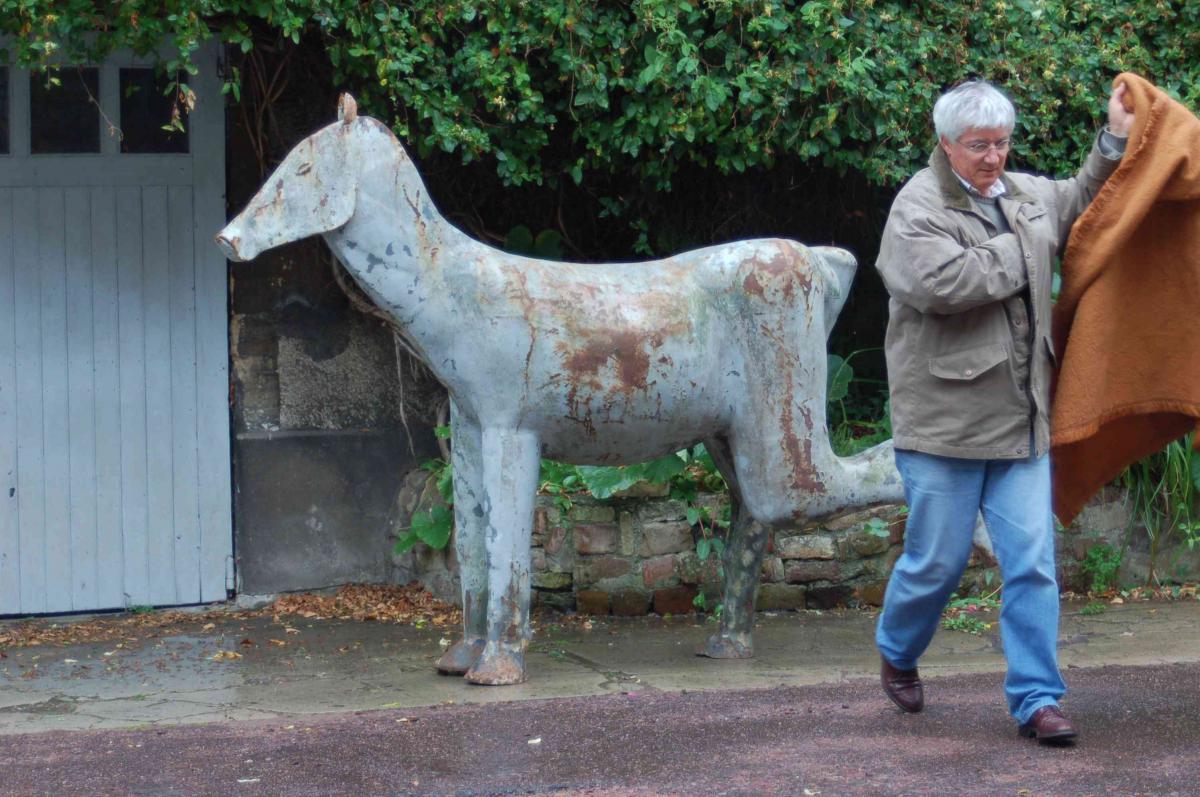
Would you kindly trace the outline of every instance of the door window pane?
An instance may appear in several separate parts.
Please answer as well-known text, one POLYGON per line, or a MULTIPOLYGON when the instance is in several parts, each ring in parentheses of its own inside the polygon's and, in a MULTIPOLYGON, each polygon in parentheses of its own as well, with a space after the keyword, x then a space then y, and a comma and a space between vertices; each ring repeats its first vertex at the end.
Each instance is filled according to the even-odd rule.
POLYGON ((164 94, 170 81, 167 76, 148 68, 125 68, 120 70, 120 106, 122 137, 121 151, 125 153, 186 153, 188 149, 185 111, 176 100, 177 91, 164 94))
POLYGON ((9 72, 7 67, 0 67, 0 154, 9 154, 9 72))
POLYGON ((97 104, 99 96, 99 77, 97 68, 65 67, 52 73, 35 71, 30 74, 31 152, 35 154, 79 153, 98 153, 100 148, 99 109, 97 104))

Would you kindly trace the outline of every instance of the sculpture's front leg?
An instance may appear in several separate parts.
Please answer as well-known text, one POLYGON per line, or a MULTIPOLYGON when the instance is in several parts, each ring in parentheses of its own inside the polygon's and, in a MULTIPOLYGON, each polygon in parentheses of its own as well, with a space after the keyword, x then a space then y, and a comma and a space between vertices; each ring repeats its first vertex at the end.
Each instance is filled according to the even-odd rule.
POLYGON ((482 466, 488 564, 487 638, 480 658, 465 676, 472 683, 491 685, 515 684, 525 680, 525 654, 530 638, 529 627, 531 539, 535 498, 540 466, 540 447, 536 434, 523 430, 486 428, 482 432, 482 466))
POLYGON ((439 672, 449 675, 463 675, 476 663, 482 653, 487 633, 487 555, 485 537, 486 530, 482 473, 481 431, 478 423, 465 419, 452 400, 451 405, 451 430, 456 551, 460 573, 463 613, 463 637, 445 652, 436 665, 439 672))
POLYGON ((712 635, 697 653, 713 658, 749 658, 753 656, 753 642, 752 637, 755 594, 760 580, 762 563, 768 534, 767 526, 754 522, 731 491, 732 511, 730 532, 723 561, 725 584, 723 604, 718 632, 712 635))

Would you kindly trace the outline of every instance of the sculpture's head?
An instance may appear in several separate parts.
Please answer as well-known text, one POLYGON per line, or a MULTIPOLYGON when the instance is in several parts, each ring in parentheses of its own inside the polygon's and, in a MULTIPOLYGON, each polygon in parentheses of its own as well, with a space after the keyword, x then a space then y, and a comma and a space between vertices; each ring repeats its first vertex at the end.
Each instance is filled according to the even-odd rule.
POLYGON ((357 172, 352 151, 352 138, 359 124, 355 101, 348 93, 339 98, 338 121, 318 131, 294 147, 243 211, 216 236, 216 242, 228 259, 236 261, 251 260, 263 251, 293 241, 339 228, 351 218, 355 207, 357 188, 357 172))

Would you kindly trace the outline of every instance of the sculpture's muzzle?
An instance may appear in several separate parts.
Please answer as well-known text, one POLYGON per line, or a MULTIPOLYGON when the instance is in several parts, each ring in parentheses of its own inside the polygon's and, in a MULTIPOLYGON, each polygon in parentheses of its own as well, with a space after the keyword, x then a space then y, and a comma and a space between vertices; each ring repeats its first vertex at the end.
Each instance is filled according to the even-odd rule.
POLYGON ((216 235, 215 239, 216 243, 226 258, 231 261, 238 262, 249 260, 255 256, 255 252, 247 251, 252 248, 245 245, 238 232, 229 226, 216 235))

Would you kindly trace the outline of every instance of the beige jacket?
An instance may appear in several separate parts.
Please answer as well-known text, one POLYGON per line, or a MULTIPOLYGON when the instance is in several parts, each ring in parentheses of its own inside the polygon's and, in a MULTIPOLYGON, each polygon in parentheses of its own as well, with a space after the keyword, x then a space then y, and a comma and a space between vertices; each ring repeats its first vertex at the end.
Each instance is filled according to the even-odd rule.
POLYGON ((1046 453, 1049 443, 1049 387, 1054 355, 1050 332, 1052 270, 1073 224, 1120 161, 1105 158, 1096 146, 1076 178, 1058 181, 1021 173, 1005 173, 1002 178, 1008 191, 998 202, 1012 232, 1000 232, 971 199, 939 146, 932 154, 929 167, 917 173, 900 191, 891 207, 876 265, 891 296, 885 348, 888 370, 895 447, 946 456, 979 459, 1011 459, 1046 453))

